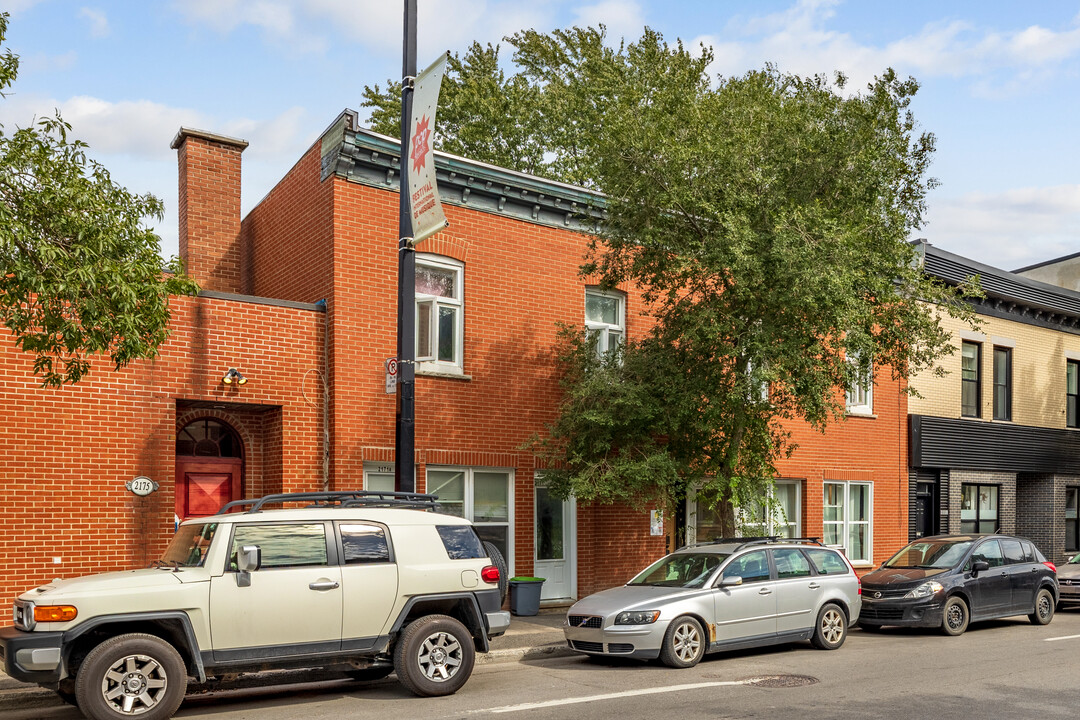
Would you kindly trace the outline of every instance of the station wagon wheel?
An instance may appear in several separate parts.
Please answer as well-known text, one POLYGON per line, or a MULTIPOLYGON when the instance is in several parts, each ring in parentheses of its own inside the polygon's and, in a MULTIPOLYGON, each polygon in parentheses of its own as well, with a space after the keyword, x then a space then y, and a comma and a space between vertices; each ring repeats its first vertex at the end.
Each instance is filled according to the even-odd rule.
POLYGON ((961 635, 966 631, 970 619, 968 606, 964 600, 958 596, 953 596, 948 599, 943 609, 942 630, 946 635, 955 636, 961 635))
POLYGON ((158 637, 147 634, 125 634, 107 640, 96 647, 89 653, 77 672, 75 690, 78 707, 90 720, 112 720, 135 717, 145 720, 163 720, 172 716, 182 701, 187 688, 187 675, 184 663, 176 649, 158 637))
POLYGON ((1035 596, 1034 612, 1028 616, 1031 623, 1038 625, 1046 625, 1050 623, 1053 618, 1055 610, 1055 606, 1052 594, 1045 588, 1041 588, 1035 596))
POLYGON ((838 648, 845 642, 847 631, 847 617, 841 608, 833 603, 826 603, 819 612, 817 621, 811 641, 816 648, 826 650, 833 650, 838 648))
POLYGON ((457 691, 467 680, 471 674, 475 659, 475 648, 471 634, 457 619, 444 615, 430 615, 415 620, 406 627, 397 640, 394 650, 394 667, 400 681, 411 691, 418 695, 426 697, 448 695, 457 691))
POLYGON ((704 655, 705 647, 705 640, 701 624, 694 617, 682 616, 672 622, 667 631, 664 638, 660 656, 661 661, 666 665, 676 668, 687 668, 692 667, 698 663, 704 655))

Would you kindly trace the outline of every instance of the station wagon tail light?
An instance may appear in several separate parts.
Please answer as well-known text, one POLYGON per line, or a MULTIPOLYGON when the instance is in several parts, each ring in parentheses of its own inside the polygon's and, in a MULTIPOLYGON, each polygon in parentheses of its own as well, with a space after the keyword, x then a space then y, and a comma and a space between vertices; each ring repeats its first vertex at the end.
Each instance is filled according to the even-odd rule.
POLYGON ((500 573, 497 567, 493 565, 490 565, 483 568, 481 572, 481 578, 488 583, 497 584, 500 579, 500 573))
POLYGON ((77 609, 73 606, 62 605, 58 606, 36 606, 34 609, 34 618, 35 622, 67 622, 75 619, 77 615, 77 609))
POLYGON ((660 615, 660 611, 632 611, 619 613, 616 617, 615 625, 641 625, 654 623, 660 615))
POLYGON ((1042 563, 1042 564, 1046 566, 1052 571, 1056 573, 1056 566, 1051 562, 1047 560, 1042 563))

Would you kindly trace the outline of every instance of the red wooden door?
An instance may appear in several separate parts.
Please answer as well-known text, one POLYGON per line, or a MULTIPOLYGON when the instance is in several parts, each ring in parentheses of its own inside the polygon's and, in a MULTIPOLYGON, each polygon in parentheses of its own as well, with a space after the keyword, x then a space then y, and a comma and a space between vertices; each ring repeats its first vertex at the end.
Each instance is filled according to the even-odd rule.
POLYGON ((241 498, 241 476, 242 460, 238 458, 193 458, 177 457, 176 478, 176 515, 182 520, 192 517, 200 517, 213 515, 228 502, 241 498))

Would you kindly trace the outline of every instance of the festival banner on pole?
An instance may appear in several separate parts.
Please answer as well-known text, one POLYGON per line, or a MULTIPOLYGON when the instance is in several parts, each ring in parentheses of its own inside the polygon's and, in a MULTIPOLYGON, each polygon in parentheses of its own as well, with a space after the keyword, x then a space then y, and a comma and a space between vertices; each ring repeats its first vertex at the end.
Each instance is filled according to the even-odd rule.
POLYGON ((433 140, 436 113, 441 85, 448 56, 447 52, 415 78, 410 128, 411 132, 409 157, 405 160, 410 163, 408 177, 409 206, 412 220, 414 245, 448 225, 442 207, 438 192, 434 159, 433 140))

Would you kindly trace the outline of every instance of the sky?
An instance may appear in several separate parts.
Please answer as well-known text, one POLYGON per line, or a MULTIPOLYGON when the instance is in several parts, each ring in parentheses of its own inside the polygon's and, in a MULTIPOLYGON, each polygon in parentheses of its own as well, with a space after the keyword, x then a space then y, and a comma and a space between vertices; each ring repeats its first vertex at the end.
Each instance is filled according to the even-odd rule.
MULTIPOLYGON (((1007 270, 1080 251, 1080 0, 1029 2, 1011 0, 870 2, 863 0, 529 0, 418 0, 418 65, 423 68, 442 51, 463 52, 471 42, 496 43, 518 30, 606 24, 611 41, 638 38, 645 25, 661 32, 667 41, 714 48, 713 74, 731 77, 770 63, 802 75, 843 71, 850 79, 849 89, 861 88, 889 66, 922 85, 911 106, 921 130, 935 133, 938 147, 930 174, 942 183, 929 194, 925 225, 914 234, 944 249, 1007 270)), ((169 145, 181 125, 237 137, 251 143, 243 155, 242 212, 255 206, 344 108, 360 109, 363 87, 401 76, 402 3, 389 0, 121 0, 83 3, 78 0, 1 0, 0 7, 11 14, 5 46, 20 56, 19 77, 0 105, 0 121, 8 132, 58 110, 118 183, 137 193, 150 192, 165 200, 166 216, 155 225, 166 257, 177 253, 177 159, 169 145)))

